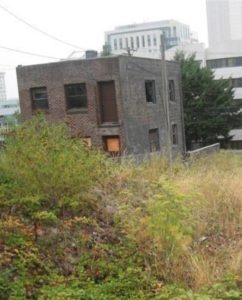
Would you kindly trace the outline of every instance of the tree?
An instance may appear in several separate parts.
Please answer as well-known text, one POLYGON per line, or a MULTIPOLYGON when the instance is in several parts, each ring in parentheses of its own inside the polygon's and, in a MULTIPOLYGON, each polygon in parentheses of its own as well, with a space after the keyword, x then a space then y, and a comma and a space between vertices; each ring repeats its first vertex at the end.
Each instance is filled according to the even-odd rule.
POLYGON ((191 149, 194 142, 202 143, 204 146, 218 141, 221 136, 224 141, 228 141, 231 137, 229 133, 231 129, 240 127, 242 125, 241 104, 233 99, 234 94, 232 85, 230 80, 215 80, 213 71, 207 67, 201 67, 199 62, 195 61, 195 55, 186 56, 184 52, 178 52, 175 57, 175 61, 180 63, 182 76, 182 86, 184 106, 184 116, 186 139, 187 149, 191 149))
POLYGON ((103 46, 103 51, 102 49, 101 56, 104 57, 111 56, 111 51, 110 47, 106 42, 103 46))

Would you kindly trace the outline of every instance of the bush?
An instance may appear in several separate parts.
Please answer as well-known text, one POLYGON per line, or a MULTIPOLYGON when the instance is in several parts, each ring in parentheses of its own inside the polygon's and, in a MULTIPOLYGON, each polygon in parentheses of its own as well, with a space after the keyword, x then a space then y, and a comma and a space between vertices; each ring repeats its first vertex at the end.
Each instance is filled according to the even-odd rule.
POLYGON ((241 277, 242 255, 241 251, 242 197, 242 157, 223 153, 213 155, 184 164, 178 161, 171 168, 166 161, 157 157, 138 166, 131 163, 117 164, 106 159, 104 154, 96 150, 90 150, 76 138, 71 138, 66 126, 49 124, 40 116, 15 129, 9 137, 5 148, 0 154, 0 299, 45 299, 126 300, 195 299, 200 300, 225 299, 241 299, 241 277), (227 277, 227 272, 236 275, 227 277))
POLYGON ((11 210, 11 213, 25 218, 26 219, 38 221, 54 221, 56 217, 64 217, 70 214, 85 214, 85 209, 89 209, 98 203, 93 203, 87 193, 101 178, 105 177, 105 156, 99 152, 89 150, 79 139, 71 138, 66 127, 62 125, 49 125, 42 115, 15 129, 11 135, 7 140, 5 148, 0 157, 0 171, 1 175, 0 190, 0 201, 1 213, 11 210))

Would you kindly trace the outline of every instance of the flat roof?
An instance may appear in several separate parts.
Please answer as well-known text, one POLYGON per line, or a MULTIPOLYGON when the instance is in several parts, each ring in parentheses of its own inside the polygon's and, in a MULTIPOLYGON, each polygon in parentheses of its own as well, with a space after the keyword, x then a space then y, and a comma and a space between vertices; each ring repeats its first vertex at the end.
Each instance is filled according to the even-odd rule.
POLYGON ((183 23, 175 20, 173 19, 169 19, 167 20, 163 20, 147 22, 137 23, 130 24, 118 26, 116 26, 114 30, 132 29, 135 28, 140 27, 151 26, 155 26, 159 27, 162 23, 162 25, 174 24, 174 23, 182 25, 189 27, 189 25, 183 23))
MULTIPOLYGON (((162 60, 157 58, 141 57, 136 56, 120 55, 113 55, 109 56, 92 58, 85 58, 69 59, 52 62, 46 63, 41 63, 29 65, 19 65, 15 68, 18 69, 31 67, 44 66, 45 66, 57 64, 64 64, 78 62, 85 62, 99 60, 104 60, 124 58, 132 59, 137 60, 145 60, 156 61, 160 61, 162 60)), ((166 60, 167 63, 172 63, 179 64, 178 62, 166 60)))

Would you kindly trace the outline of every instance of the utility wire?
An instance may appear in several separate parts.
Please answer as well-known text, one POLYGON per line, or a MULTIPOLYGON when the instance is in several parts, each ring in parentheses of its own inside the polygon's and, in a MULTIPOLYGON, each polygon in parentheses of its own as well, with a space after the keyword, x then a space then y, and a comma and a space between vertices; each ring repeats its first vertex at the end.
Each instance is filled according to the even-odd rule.
POLYGON ((44 58, 52 59, 57 60, 61 60, 61 58, 60 58, 49 56, 39 54, 26 51, 12 48, 3 46, 0 45, 0 49, 3 49, 9 51, 20 53, 22 54, 34 56, 44 58))
POLYGON ((34 25, 26 21, 22 18, 18 16, 7 8, 0 4, 0 8, 13 17, 19 21, 23 23, 31 28, 36 31, 60 43, 64 44, 73 48, 77 48, 77 49, 85 51, 86 50, 78 46, 71 43, 65 41, 48 33, 34 25))

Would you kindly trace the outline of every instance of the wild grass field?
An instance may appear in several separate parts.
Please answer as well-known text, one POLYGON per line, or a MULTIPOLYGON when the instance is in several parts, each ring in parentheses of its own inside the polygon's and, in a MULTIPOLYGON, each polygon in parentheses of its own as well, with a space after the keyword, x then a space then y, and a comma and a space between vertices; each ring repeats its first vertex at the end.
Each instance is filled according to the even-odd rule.
POLYGON ((0 155, 0 299, 72 299, 89 300, 184 299, 242 299, 242 155, 222 151, 193 161, 183 161, 178 159, 171 167, 165 159, 157 156, 141 164, 128 161, 121 163, 114 162, 97 150, 90 150, 77 139, 70 139, 67 129, 61 125, 48 125, 43 118, 37 118, 13 131, 0 155))

